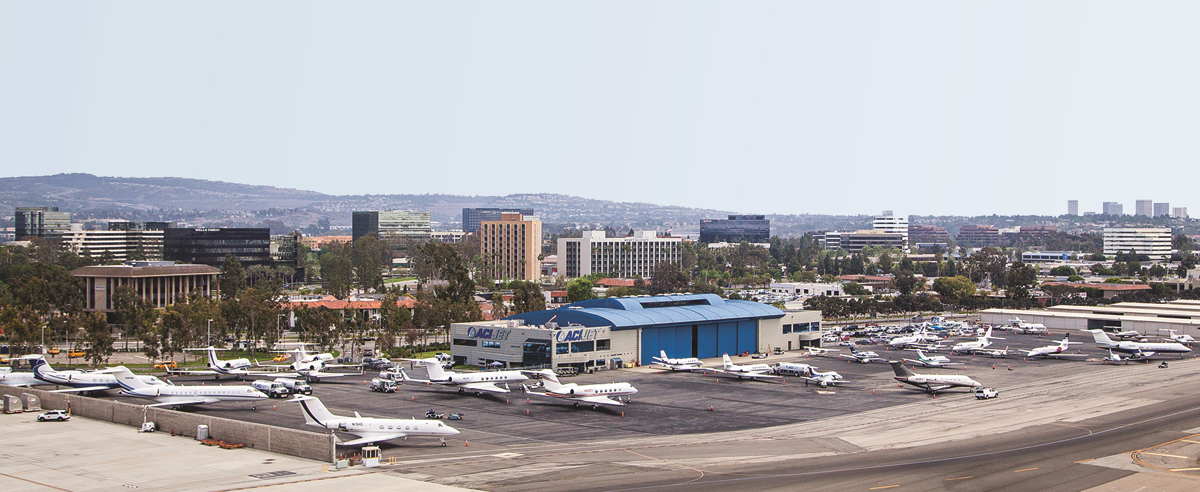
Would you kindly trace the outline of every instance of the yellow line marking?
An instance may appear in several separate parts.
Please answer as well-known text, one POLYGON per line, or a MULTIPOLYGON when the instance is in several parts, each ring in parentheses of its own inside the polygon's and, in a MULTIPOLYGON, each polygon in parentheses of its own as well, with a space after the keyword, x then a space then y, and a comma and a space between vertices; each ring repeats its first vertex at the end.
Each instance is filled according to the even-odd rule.
POLYGON ((1014 472, 1021 472, 1035 470, 1039 469, 1038 467, 1034 467, 1032 468, 1023 469, 1019 470, 1015 470, 1014 472))
POLYGON ((1188 457, 1186 456, 1167 454, 1159 453, 1143 452, 1139 454, 1148 455, 1158 456, 1188 459, 1188 457))
POLYGON ((1180 441, 1183 442, 1187 442, 1189 443, 1200 444, 1200 441, 1196 441, 1185 439, 1184 439, 1180 441))
POLYGON ((1093 461, 1096 459, 1087 459, 1083 460, 1076 461, 1073 463, 1083 463, 1093 461))
POLYGON ((882 486, 869 488, 869 490, 873 490, 886 489, 898 487, 901 485, 890 485, 888 486, 882 486))
POLYGON ((1171 469, 1170 471, 1174 472, 1185 471, 1191 471, 1200 470, 1200 468, 1180 468, 1176 469, 1171 469))
POLYGON ((943 480, 946 481, 951 481, 967 479, 974 478, 971 476, 966 476, 964 477, 950 478, 943 480))

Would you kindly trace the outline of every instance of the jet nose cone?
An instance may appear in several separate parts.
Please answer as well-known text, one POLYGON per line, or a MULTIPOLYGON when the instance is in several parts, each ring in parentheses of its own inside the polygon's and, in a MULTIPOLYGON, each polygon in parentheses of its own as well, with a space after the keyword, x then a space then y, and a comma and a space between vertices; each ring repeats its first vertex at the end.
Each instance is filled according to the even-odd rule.
POLYGON ((446 427, 446 431, 448 435, 455 435, 460 434, 460 431, 451 427, 446 427))

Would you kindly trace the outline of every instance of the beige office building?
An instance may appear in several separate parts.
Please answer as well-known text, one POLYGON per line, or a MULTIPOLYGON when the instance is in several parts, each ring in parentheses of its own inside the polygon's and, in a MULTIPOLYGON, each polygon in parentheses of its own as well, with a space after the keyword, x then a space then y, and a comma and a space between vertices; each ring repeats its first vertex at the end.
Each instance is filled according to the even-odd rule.
POLYGON ((519 213, 502 213, 500 221, 481 221, 480 231, 481 255, 495 266, 493 277, 499 279, 528 280, 538 280, 540 276, 540 263, 539 256, 541 252, 542 226, 540 219, 535 216, 524 216, 519 213))
POLYGON ((147 261, 143 262, 129 262, 123 265, 111 266, 90 266, 72 270, 71 275, 84 279, 85 285, 84 311, 113 312, 113 294, 118 287, 132 287, 138 296, 151 302, 154 307, 159 308, 186 301, 190 295, 216 296, 219 290, 217 280, 220 270, 206 265, 176 264, 170 261, 147 261))

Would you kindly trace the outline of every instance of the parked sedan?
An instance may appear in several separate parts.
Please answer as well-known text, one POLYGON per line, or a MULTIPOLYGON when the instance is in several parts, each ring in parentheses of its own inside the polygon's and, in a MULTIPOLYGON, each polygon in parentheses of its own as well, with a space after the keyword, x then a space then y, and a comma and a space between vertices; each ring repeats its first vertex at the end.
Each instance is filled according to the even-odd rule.
POLYGON ((49 410, 51 411, 44 412, 37 417, 37 421, 41 422, 50 420, 61 421, 65 421, 70 419, 70 414, 63 410, 49 410))

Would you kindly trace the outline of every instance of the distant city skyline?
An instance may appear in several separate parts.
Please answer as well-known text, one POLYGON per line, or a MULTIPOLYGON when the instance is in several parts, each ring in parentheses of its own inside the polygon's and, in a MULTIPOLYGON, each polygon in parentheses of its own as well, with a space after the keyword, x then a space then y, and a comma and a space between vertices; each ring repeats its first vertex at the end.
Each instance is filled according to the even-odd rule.
POLYGON ((0 21, 8 48, 0 48, 0 176, 81 172, 112 176, 176 176, 295 188, 337 195, 414 193, 480 195, 553 192, 597 199, 719 209, 738 213, 872 215, 889 208, 910 215, 1062 215, 1062 200, 1048 189, 1070 187, 1082 214, 1113 200, 1130 208, 1143 198, 1192 208, 1192 183, 1200 183, 1200 150, 1193 142, 1200 129, 1200 64, 1200 3, 1102 3, 1081 0, 1032 4, 848 2, 552 4, 531 2, 326 4, 119 2, 76 7, 48 2, 0 3, 0 21))

